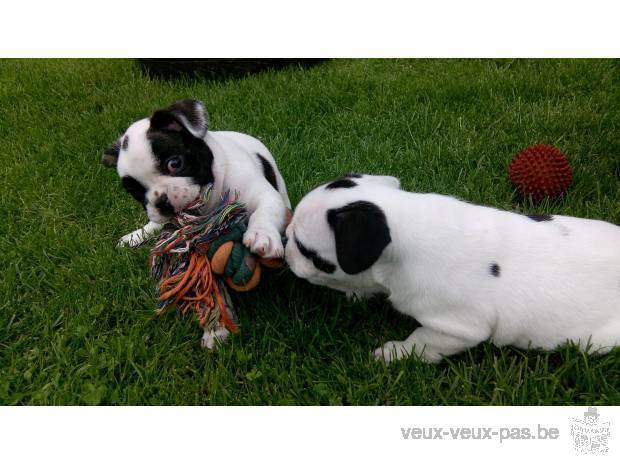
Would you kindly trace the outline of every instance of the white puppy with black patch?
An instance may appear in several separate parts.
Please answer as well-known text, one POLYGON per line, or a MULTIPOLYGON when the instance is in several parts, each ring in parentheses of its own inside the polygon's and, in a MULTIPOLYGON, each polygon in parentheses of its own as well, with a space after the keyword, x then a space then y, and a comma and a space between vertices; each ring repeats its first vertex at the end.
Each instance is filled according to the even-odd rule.
MULTIPOLYGON (((237 192, 241 202, 245 203, 249 216, 248 227, 242 241, 251 251, 268 258, 283 257, 284 250, 281 238, 290 204, 285 183, 269 150, 258 140, 248 135, 236 132, 208 130, 208 114, 202 102, 194 100, 183 100, 156 111, 151 117, 135 121, 118 140, 103 153, 102 162, 105 166, 115 167, 125 189, 143 205, 149 219, 145 226, 122 237, 118 245, 137 246, 161 230, 170 217, 200 196, 207 184, 213 184, 213 193, 207 206, 212 208, 226 191, 237 192)), ((207 333, 203 336, 203 345, 211 349, 217 340, 223 340, 229 332, 223 329, 207 333)))
POLYGON ((295 274, 315 284, 326 286, 358 296, 384 292, 398 311, 413 317, 421 324, 406 340, 388 342, 374 352, 375 357, 388 362, 414 353, 427 362, 435 362, 488 340, 495 344, 550 350, 570 341, 590 352, 605 353, 620 343, 620 227, 607 222, 562 216, 528 216, 472 204, 444 195, 411 193, 401 190, 396 177, 348 175, 312 191, 302 199, 287 230, 286 260, 295 274))

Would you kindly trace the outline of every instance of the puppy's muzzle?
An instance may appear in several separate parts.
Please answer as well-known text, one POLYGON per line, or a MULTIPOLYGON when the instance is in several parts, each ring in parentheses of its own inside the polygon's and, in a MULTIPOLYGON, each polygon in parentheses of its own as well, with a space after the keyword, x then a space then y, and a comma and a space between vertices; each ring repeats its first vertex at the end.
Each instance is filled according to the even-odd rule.
POLYGON ((174 215, 175 211, 174 207, 172 205, 169 201, 167 194, 163 193, 156 201, 154 205, 162 215, 166 216, 170 216, 174 215))

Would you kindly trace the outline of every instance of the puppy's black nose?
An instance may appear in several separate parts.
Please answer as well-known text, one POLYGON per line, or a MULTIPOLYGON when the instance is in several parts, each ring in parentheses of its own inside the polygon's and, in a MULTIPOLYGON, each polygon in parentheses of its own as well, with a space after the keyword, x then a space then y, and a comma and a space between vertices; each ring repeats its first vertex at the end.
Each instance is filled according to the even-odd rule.
POLYGON ((169 202, 167 194, 163 193, 156 201, 154 205, 161 213, 161 214, 170 216, 174 215, 175 211, 173 206, 169 202))

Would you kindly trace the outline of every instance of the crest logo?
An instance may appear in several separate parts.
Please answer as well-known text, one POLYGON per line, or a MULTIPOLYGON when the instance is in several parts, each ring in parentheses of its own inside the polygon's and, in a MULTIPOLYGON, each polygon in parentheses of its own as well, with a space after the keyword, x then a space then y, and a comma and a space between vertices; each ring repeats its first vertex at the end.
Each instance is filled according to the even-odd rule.
POLYGON ((583 419, 577 418, 571 418, 571 425, 570 429, 573 440, 573 445, 578 454, 583 455, 600 455, 607 454, 609 449, 608 445, 610 434, 610 425, 609 421, 601 421, 596 407, 588 407, 588 411, 583 414, 583 419))

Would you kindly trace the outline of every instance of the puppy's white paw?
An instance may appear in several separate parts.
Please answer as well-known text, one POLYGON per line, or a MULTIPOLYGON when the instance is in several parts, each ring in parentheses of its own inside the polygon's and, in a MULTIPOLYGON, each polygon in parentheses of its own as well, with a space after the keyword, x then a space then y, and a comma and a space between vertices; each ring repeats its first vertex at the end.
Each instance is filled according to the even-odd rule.
POLYGON ((373 293, 369 292, 353 291, 345 291, 345 295, 346 299, 350 302, 360 302, 367 298, 371 297, 373 293))
POLYGON ((230 333, 226 328, 220 328, 216 330, 204 331, 201 341, 201 346, 206 349, 213 350, 223 343, 227 338, 230 333))
POLYGON ((383 361, 389 364, 390 362, 400 360, 409 357, 413 352, 419 360, 428 363, 438 363, 442 360, 443 356, 442 354, 426 346, 425 346, 419 351, 417 345, 412 345, 406 341, 390 341, 374 351, 374 356, 377 361, 383 361))
POLYGON ((388 341, 381 347, 376 349, 373 354, 376 360, 379 361, 383 360, 385 363, 389 364, 390 362, 402 359, 408 357, 410 354, 404 342, 398 341, 388 341))
POLYGON ((129 233, 123 236, 117 243, 117 247, 123 247, 128 246, 134 248, 140 246, 146 239, 146 235, 142 229, 129 233))
POLYGON ((284 249, 280 235, 277 231, 273 231, 262 229, 250 228, 245 232, 243 239, 243 244, 253 252, 264 258, 282 258, 284 255, 284 249))

